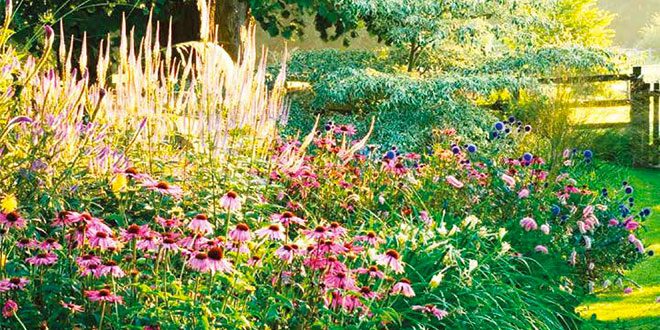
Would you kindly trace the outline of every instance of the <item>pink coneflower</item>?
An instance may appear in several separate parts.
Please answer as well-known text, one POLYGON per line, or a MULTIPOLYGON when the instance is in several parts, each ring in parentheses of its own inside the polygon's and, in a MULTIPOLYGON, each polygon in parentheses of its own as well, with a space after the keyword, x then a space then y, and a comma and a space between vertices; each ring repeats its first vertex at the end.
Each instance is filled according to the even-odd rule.
POLYGON ((146 188, 150 190, 155 191, 163 195, 168 195, 172 197, 177 199, 181 198, 183 194, 183 190, 179 186, 173 185, 167 182, 163 181, 158 181, 147 179, 141 184, 146 188))
POLYGON ((545 224, 541 225, 540 229, 545 235, 549 235, 550 231, 550 226, 548 224, 545 224))
POLYGON ((79 312, 83 312, 84 310, 83 306, 71 303, 63 302, 65 301, 61 301, 59 302, 62 307, 69 310, 70 312, 75 313, 79 312))
POLYGON ((332 222, 330 225, 328 230, 332 233, 334 237, 344 236, 347 232, 347 229, 343 227, 340 223, 336 222, 332 222))
POLYGON ((201 233, 205 235, 209 234, 213 232, 213 225, 209 222, 207 216, 202 214, 198 214, 191 220, 187 227, 194 232, 201 233))
POLYGON ((412 306, 412 310, 416 311, 420 311, 426 314, 432 315, 436 317, 438 320, 442 320, 444 318, 448 315, 448 312, 444 310, 439 309, 435 306, 429 304, 424 306, 416 305, 412 306))
POLYGON ((287 263, 291 263, 296 253, 296 251, 293 247, 292 245, 287 245, 282 246, 275 251, 275 255, 287 263))
POLYGON ((408 170, 404 164, 400 161, 396 159, 391 159, 384 164, 384 167, 386 171, 393 173, 397 175, 402 175, 407 174, 408 170))
POLYGON ((374 247, 378 247, 380 243, 384 242, 384 239, 380 238, 375 232, 371 231, 370 231, 365 235, 360 235, 355 237, 355 241, 361 241, 366 242, 374 247))
POLYGON ((195 254, 190 258, 188 263, 190 267, 191 268, 200 272, 204 273, 209 271, 210 270, 209 265, 209 259, 207 253, 201 252, 195 254))
POLYGON ((525 188, 522 188, 518 193, 518 198, 523 199, 529 197, 530 193, 529 189, 525 188))
POLYGON ((39 244, 36 240, 29 238, 24 237, 24 238, 19 239, 16 243, 16 244, 19 248, 26 249, 31 249, 36 248, 40 245, 39 244))
POLYGON ((303 225, 305 224, 305 220, 296 216, 295 215, 295 214, 289 211, 286 211, 280 214, 273 214, 271 217, 272 220, 278 222, 282 223, 284 226, 288 226, 292 223, 294 223, 299 225, 303 225))
POLYGON ((362 286, 359 291, 360 295, 366 299, 373 299, 378 297, 378 295, 377 293, 373 291, 367 286, 362 286))
POLYGON ((123 304, 123 299, 121 296, 113 294, 109 289, 104 289, 98 290, 91 290, 85 291, 85 295, 90 301, 95 302, 103 302, 116 303, 123 304))
POLYGON ((26 221, 21 216, 18 212, 14 211, 6 214, 0 212, 0 224, 1 224, 8 228, 23 229, 26 225, 26 221))
POLYGON ((344 248, 344 245, 338 243, 331 239, 326 239, 319 241, 316 247, 319 250, 316 252, 324 253, 341 254, 346 252, 347 250, 345 246, 344 248))
POLYGON ((343 302, 343 306, 346 311, 350 313, 354 311, 359 308, 363 307, 363 305, 359 298, 360 297, 358 297, 354 295, 346 295, 343 302))
POLYGON ((357 288, 356 283, 355 285, 355 280, 350 272, 339 271, 337 272, 330 272, 325 275, 324 280, 324 284, 329 288, 335 288, 349 290, 356 290, 357 288))
POLYGON ((11 290, 23 290, 25 287, 29 282, 30 281, 25 278, 19 277, 12 277, 14 278, 4 279, 0 281, 0 292, 5 292, 11 290))
POLYGON ((379 269, 377 265, 373 265, 368 268, 360 268, 356 271, 360 274, 368 274, 370 277, 375 278, 381 279, 385 277, 385 274, 381 271, 379 269))
POLYGON ((176 235, 172 233, 166 233, 162 235, 162 242, 161 246, 164 251, 178 251, 179 247, 178 247, 176 239, 176 235))
POLYGON ((448 175, 450 176, 446 176, 446 181, 455 188, 459 189, 463 187, 465 185, 454 176, 448 175))
POLYGON ((536 221, 533 218, 529 217, 524 217, 520 222, 521 227, 525 230, 528 231, 535 230, 538 228, 537 225, 536 221))
POLYGON ((303 230, 303 234, 305 234, 309 239, 318 240, 330 238, 333 236, 333 233, 323 226, 319 225, 312 230, 311 229, 307 230, 303 230))
POLYGON ((641 240, 637 239, 635 239, 632 243, 634 244, 639 253, 644 253, 645 251, 644 245, 643 244, 641 240))
POLYGON ((626 230, 634 231, 635 230, 639 228, 639 223, 635 221, 631 220, 625 223, 625 226, 626 230))
POLYGON ((3 317, 8 318, 12 317, 15 315, 19 308, 18 304, 14 301, 10 299, 8 300, 7 300, 3 307, 2 312, 3 317))
POLYGON ((624 294, 631 294, 633 291, 634 290, 630 287, 626 287, 623 291, 624 294))
POLYGON ((27 262, 32 265, 37 266, 44 266, 51 265, 56 263, 58 259, 57 257, 58 256, 53 253, 49 252, 44 252, 46 253, 40 253, 34 256, 27 258, 26 261, 27 262))
POLYGON ((51 250, 58 250, 62 248, 62 246, 58 243, 56 239, 52 238, 46 238, 40 245, 39 243, 39 248, 50 251, 51 250))
POLYGON ((87 254, 76 258, 76 263, 77 263, 79 267, 86 267, 92 264, 96 265, 100 265, 101 261, 99 257, 92 254, 87 254))
POLYGON ((181 220, 177 218, 173 218, 167 219, 157 216, 155 219, 157 223, 158 223, 166 229, 171 229, 180 227, 182 224, 181 220))
POLYGON ((403 264, 400 260, 400 256, 398 252, 392 249, 389 249, 383 254, 377 256, 375 260, 378 265, 386 266, 391 268, 395 273, 402 273, 404 272, 403 268, 403 264))
POLYGON ((230 230, 229 234, 229 238, 234 241, 241 242, 246 242, 250 240, 250 229, 248 225, 244 223, 238 223, 234 229, 230 230))
POLYGON ((132 167, 127 167, 123 172, 128 178, 133 179, 137 181, 147 180, 151 180, 150 176, 148 174, 140 173, 136 168, 132 167))
POLYGON ((178 241, 177 244, 181 247, 192 250, 196 250, 200 248, 202 246, 208 243, 209 239, 205 237, 198 233, 199 234, 192 234, 185 237, 178 241))
POLYGON ((613 218, 609 220, 608 223, 609 226, 616 226, 620 223, 619 222, 617 219, 613 218))
POLYGON ((247 264, 252 267, 261 267, 262 265, 262 259, 260 256, 254 255, 247 261, 247 264))
POLYGON ((285 238, 284 234, 281 227, 277 224, 273 224, 269 226, 255 231, 255 234, 261 238, 267 237, 271 240, 284 240, 285 238))
POLYGON ((100 272, 102 265, 100 264, 88 264, 84 266, 80 266, 79 270, 82 276, 86 276, 91 275, 95 277, 96 278, 100 278, 101 275, 100 272))
POLYGON ((140 238, 144 235, 149 231, 148 226, 149 225, 144 225, 140 226, 136 224, 132 224, 125 229, 120 229, 120 236, 123 241, 126 242, 140 238))
POLYGON ((91 228, 88 231, 88 239, 90 246, 100 248, 101 250, 114 249, 118 247, 118 243, 110 234, 105 231, 99 231, 95 229, 91 228))
POLYGON ((144 251, 156 251, 158 248, 160 242, 160 238, 157 236, 151 233, 147 233, 141 238, 137 241, 136 245, 137 249, 144 251))
POLYGON ((348 125, 344 124, 345 125, 339 125, 334 127, 333 132, 336 134, 342 134, 348 136, 352 136, 357 133, 356 132, 356 128, 352 125, 348 125))
POLYGON ((516 184, 516 179, 506 174, 502 174, 501 177, 502 180, 511 188, 513 188, 516 184))
POLYGON ((74 217, 73 218, 70 216, 71 212, 67 211, 60 211, 55 218, 51 223, 51 226, 55 227, 59 227, 68 226, 76 222, 72 221, 78 218, 74 217))
POLYGON ((208 250, 208 258, 207 262, 208 268, 213 275, 217 272, 227 273, 231 273, 233 269, 232 264, 228 260, 224 258, 224 250, 220 247, 215 247, 208 250))
POLYGON ((548 248, 542 245, 538 245, 535 247, 535 251, 538 252, 545 254, 548 254, 548 248))
POLYGON ((414 291, 411 286, 411 282, 407 279, 403 278, 392 287, 392 294, 400 294, 406 297, 414 297, 415 295, 414 291))
POLYGON ((232 191, 227 192, 224 196, 222 196, 220 200, 221 206, 229 211, 236 211, 240 210, 242 202, 238 196, 238 194, 232 191))
POLYGON ((420 211, 419 214, 419 218, 427 225, 431 225, 433 221, 433 220, 429 215, 427 211, 420 211))
POLYGON ((125 274, 123 270, 119 267, 115 261, 111 260, 106 260, 99 268, 99 276, 104 276, 109 274, 110 275, 115 278, 120 278, 125 276, 125 274))

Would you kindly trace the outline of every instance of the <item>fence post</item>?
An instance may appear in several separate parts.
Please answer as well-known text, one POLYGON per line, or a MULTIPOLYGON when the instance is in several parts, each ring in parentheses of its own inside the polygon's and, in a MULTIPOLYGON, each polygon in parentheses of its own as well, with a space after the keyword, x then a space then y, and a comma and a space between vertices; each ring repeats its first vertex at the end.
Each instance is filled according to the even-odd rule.
POLYGON ((634 67, 630 85, 631 100, 630 117, 630 125, 632 161, 634 166, 647 166, 649 161, 648 144, 649 144, 648 119, 650 101, 649 94, 650 84, 644 83, 641 67, 634 67))
POLYGON ((660 81, 653 84, 654 93, 653 100, 654 109, 651 109, 653 116, 652 130, 653 134, 651 150, 651 157, 652 165, 656 166, 660 164, 660 81))

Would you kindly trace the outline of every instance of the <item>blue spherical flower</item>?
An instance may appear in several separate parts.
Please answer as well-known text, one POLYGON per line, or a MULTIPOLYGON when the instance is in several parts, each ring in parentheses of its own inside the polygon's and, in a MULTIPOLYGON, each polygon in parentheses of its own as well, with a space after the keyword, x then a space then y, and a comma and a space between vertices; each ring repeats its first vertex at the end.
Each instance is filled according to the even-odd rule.
POLYGON ((468 144, 467 148, 468 152, 473 153, 474 153, 478 150, 477 149, 476 145, 472 144, 468 144))
POLYGON ((499 135, 497 131, 492 131, 491 133, 491 137, 494 139, 498 138, 499 135))
POLYGON ((584 151, 583 154, 585 158, 591 158, 593 157, 593 153, 592 151, 587 149, 587 150, 584 151))
POLYGON ((385 158, 390 160, 395 158, 396 156, 396 155, 395 151, 391 150, 390 150, 388 151, 387 151, 384 157, 385 157, 385 158))
POLYGON ((626 186, 624 191, 625 191, 626 194, 632 194, 634 190, 632 187, 633 186, 626 186))
POLYGON ((530 132, 532 130, 532 126, 530 125, 525 125, 524 128, 525 132, 530 132))
POLYGON ((494 128, 499 131, 503 130, 505 126, 504 127, 504 123, 498 121, 494 124, 494 128))
POLYGON ((530 162, 533 158, 533 155, 530 153, 524 153, 523 156, 523 160, 528 161, 526 162, 530 162))
POLYGON ((510 123, 514 123, 516 119, 515 116, 509 116, 508 118, 508 122, 510 123))
POLYGON ((561 210, 559 206, 557 205, 552 205, 551 210, 552 214, 555 216, 559 215, 559 214, 561 210))
POLYGON ((649 216, 651 213, 651 209, 647 207, 648 208, 644 208, 642 211, 642 212, 644 215, 645 216, 649 216))
POLYGON ((508 128, 505 128, 504 132, 506 133, 504 134, 509 134, 511 131, 511 129, 507 127, 508 128))
POLYGON ((451 149, 451 151, 455 154, 459 154, 460 152, 460 147, 456 145, 454 145, 451 149))
POLYGON ((561 218, 561 223, 563 223, 567 221, 568 219, 568 215, 562 215, 561 218))

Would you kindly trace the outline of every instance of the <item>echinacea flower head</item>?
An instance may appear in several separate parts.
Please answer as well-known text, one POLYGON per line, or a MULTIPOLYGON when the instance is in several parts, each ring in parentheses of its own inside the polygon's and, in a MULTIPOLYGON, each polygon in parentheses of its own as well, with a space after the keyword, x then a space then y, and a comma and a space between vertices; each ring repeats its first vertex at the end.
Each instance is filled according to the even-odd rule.
POLYGON ((0 224, 1 224, 8 228, 22 229, 26 226, 26 222, 17 211, 11 211, 13 212, 5 213, 0 213, 0 224))
POLYGON ((26 262, 34 266, 46 266, 51 265, 56 263, 58 259, 56 254, 49 252, 43 252, 45 253, 40 253, 34 256, 30 257, 26 259, 26 262))
POLYGON ((298 217, 293 213, 289 211, 286 211, 280 214, 278 213, 272 215, 271 218, 274 221, 282 223, 284 226, 288 226, 292 223, 294 223, 300 225, 304 225, 305 221, 301 218, 298 217))
POLYGON ((335 272, 329 272, 325 275, 324 280, 324 284, 329 288, 334 288, 348 290, 356 290, 358 289, 355 283, 355 279, 350 272, 337 271, 335 272))
POLYGON ((199 252, 194 254, 190 257, 190 258, 188 262, 189 267, 193 269, 202 273, 204 273, 210 271, 208 254, 203 252, 199 252))
POLYGON ((229 238, 234 241, 241 242, 246 242, 250 240, 250 229, 248 225, 244 223, 238 223, 235 228, 229 231, 229 238))
POLYGON ((107 260, 100 265, 98 273, 99 276, 103 276, 110 275, 111 277, 118 278, 124 277, 125 275, 124 271, 122 270, 114 260, 107 260))
POLYGON ((536 230, 538 227, 536 222, 533 218, 529 217, 524 217, 520 222, 521 227, 526 231, 536 230))
POLYGON ((9 299, 5 303, 2 310, 3 317, 8 318, 13 317, 18 310, 19 308, 18 304, 13 300, 9 299))
POLYGON ((207 217, 203 214, 198 214, 192 219, 188 225, 188 229, 192 230, 193 232, 202 234, 207 235, 213 232, 213 225, 209 222, 207 217))
POLYGON ((62 307, 68 310, 73 313, 83 312, 84 310, 83 306, 72 303, 68 303, 63 301, 61 301, 59 302, 62 307))
POLYGON ((434 316, 439 320, 441 320, 447 316, 448 312, 444 310, 438 308, 434 305, 429 304, 424 306, 416 305, 412 306, 412 310, 416 311, 420 311, 425 314, 428 314, 434 316))
POLYGON ((142 237, 149 231, 148 229, 148 225, 142 225, 142 226, 135 224, 131 224, 125 229, 120 229, 121 237, 121 239, 125 242, 138 239, 142 237))
POLYGON ((209 249, 207 255, 208 259, 207 260, 207 266, 213 275, 217 272, 226 273, 231 273, 233 269, 232 264, 228 260, 224 258, 224 250, 220 247, 214 247, 209 249))
POLYGON ((116 303, 123 304, 123 299, 121 296, 114 294, 109 289, 105 288, 100 290, 91 290, 85 291, 85 295, 90 301, 95 302, 112 303, 116 303))
POLYGON ((324 239, 331 238, 335 235, 331 232, 325 227, 320 225, 313 228, 315 229, 305 230, 303 232, 307 238, 315 240, 320 240, 324 239))
POLYGON ((415 292, 412 288, 411 283, 408 279, 404 278, 403 278, 392 287, 392 294, 396 295, 399 294, 409 298, 415 296, 415 292))
POLYGON ((254 232, 258 237, 262 238, 266 237, 271 240, 284 240, 285 236, 283 231, 280 225, 276 224, 272 224, 267 227, 262 228, 254 232))
POLYGON ((21 277, 11 277, 13 278, 4 279, 0 281, 0 292, 5 292, 11 290, 23 290, 25 287, 29 282, 29 280, 25 278, 21 277))
POLYGON ((547 254, 548 254, 548 248, 542 245, 538 245, 535 247, 535 251, 540 253, 547 254))
POLYGON ((389 249, 383 254, 376 256, 375 260, 377 264, 383 266, 388 267, 394 271, 395 273, 399 274, 404 272, 403 268, 403 264, 400 260, 400 256, 398 252, 392 249, 389 249))
POLYGON ((167 195, 177 199, 181 198, 183 194, 183 190, 178 186, 169 183, 164 181, 144 180, 142 185, 146 188, 153 191, 157 192, 163 195, 167 195))
POLYGON ((364 235, 360 235, 355 237, 355 241, 358 241, 365 242, 370 245, 377 248, 380 243, 384 242, 384 239, 380 238, 375 232, 371 231, 364 235))
POLYGON ((450 175, 448 176, 446 176, 446 180, 449 184, 455 188, 459 189, 463 187, 465 185, 459 180, 454 176, 450 175))
POLYGON ((240 210, 242 203, 237 193, 233 191, 229 191, 221 197, 220 202, 222 207, 231 212, 232 211, 236 211, 240 210))

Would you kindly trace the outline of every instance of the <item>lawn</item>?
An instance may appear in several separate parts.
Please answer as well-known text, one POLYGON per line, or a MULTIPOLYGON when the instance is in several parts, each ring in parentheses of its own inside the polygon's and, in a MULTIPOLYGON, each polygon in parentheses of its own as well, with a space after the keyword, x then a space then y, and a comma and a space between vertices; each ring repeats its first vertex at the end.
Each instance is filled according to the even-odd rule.
MULTIPOLYGON (((583 304, 578 310, 583 317, 596 319, 587 324, 586 328, 603 329, 657 329, 660 321, 660 303, 656 302, 660 294, 660 260, 656 254, 634 267, 635 268, 625 275, 642 287, 635 288, 631 294, 625 295, 619 290, 600 294, 596 297, 590 299, 583 304)), ((657 252, 660 247, 660 199, 658 193, 660 186, 660 170, 654 169, 635 169, 630 171, 630 180, 635 189, 636 204, 652 207, 653 212, 645 224, 646 231, 644 237, 647 244, 647 250, 657 252)))

